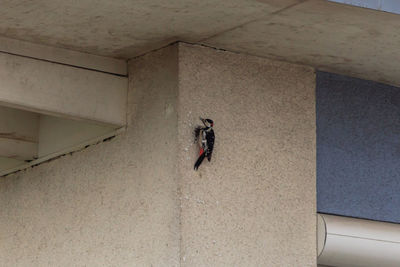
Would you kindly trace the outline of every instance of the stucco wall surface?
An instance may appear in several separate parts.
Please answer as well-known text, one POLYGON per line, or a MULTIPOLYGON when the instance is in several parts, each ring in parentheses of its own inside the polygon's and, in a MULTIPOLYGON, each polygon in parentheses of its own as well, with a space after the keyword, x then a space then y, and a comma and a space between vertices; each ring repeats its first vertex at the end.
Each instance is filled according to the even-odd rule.
POLYGON ((181 262, 184 266, 316 266, 316 237, 315 110, 315 74, 311 68, 196 46, 181 44, 179 50, 179 132, 182 205, 181 221, 182 227, 181 262), (198 116, 208 117, 214 120, 216 138, 215 151, 211 162, 205 161, 198 172, 193 171, 193 165, 197 157, 197 148, 193 144, 192 131, 195 124, 200 123, 198 116))
POLYGON ((315 74, 312 68, 179 43, 131 60, 129 66, 130 77, 128 126, 126 132, 112 140, 5 178, 0 179, 0 266, 262 266, 316 266, 315 117, 315 74), (215 153, 211 162, 205 161, 197 173, 192 169, 198 153, 192 137, 193 128, 199 121, 198 116, 211 117, 215 122, 216 140, 215 153))
POLYGON ((177 266, 179 262, 179 202, 177 188, 177 158, 169 156, 177 154, 177 84, 178 80, 177 47, 173 46, 130 62, 130 77, 128 126, 126 132, 110 141, 41 165, 23 172, 0 179, 0 266, 177 266))

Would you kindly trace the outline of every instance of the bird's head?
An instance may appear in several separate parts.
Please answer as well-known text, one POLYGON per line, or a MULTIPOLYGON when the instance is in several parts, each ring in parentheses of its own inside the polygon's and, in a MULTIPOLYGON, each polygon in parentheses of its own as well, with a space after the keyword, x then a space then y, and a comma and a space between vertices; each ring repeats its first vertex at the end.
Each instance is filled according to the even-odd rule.
POLYGON ((209 127, 212 128, 214 124, 213 120, 209 119, 205 119, 201 118, 200 119, 203 123, 205 126, 205 127, 209 127))

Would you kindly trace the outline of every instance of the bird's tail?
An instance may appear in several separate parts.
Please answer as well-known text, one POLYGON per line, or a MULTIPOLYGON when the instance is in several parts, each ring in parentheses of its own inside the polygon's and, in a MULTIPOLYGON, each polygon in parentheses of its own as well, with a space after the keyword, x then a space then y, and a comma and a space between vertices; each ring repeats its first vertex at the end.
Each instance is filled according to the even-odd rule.
POLYGON ((194 166, 194 170, 197 170, 198 168, 201 164, 205 157, 206 152, 205 154, 204 152, 201 154, 200 155, 196 162, 194 166))

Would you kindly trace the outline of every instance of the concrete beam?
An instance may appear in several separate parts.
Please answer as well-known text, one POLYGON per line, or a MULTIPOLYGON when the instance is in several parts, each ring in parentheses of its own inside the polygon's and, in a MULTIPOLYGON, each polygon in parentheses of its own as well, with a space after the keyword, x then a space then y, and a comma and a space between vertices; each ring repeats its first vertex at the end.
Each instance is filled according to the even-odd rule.
POLYGON ((44 115, 26 111, 4 107, 0 106, 0 176, 19 170, 23 169, 61 155, 81 149, 88 145, 93 144, 122 132, 124 128, 117 130, 115 126, 95 124, 84 121, 80 121, 44 115))
POLYGON ((39 115, 34 113, 21 110, 4 107, 0 106, 0 138, 5 138, 23 141, 38 142, 39 128, 39 115))
POLYGON ((128 78, 59 64, 18 56, 8 54, 0 53, 0 104, 11 107, 52 115, 60 116, 77 119, 87 120, 110 125, 121 126, 125 125, 126 119, 126 99, 128 78))
POLYGON ((1 171, 9 169, 14 168, 23 164, 24 164, 24 161, 19 160, 5 157, 0 157, 0 177, 1 175, 1 171))
POLYGON ((42 115, 40 118, 39 139, 38 154, 39 158, 47 156, 64 150, 85 142, 111 133, 115 131, 115 128, 107 125, 101 125, 55 117, 53 116, 42 115))
POLYGON ((39 115, 37 114, 20 110, 3 107, 0 106, 0 157, 5 157, 20 160, 32 160, 37 158, 38 152, 39 117, 39 115))
POLYGON ((28 57, 68 65, 110 73, 124 76, 127 75, 127 62, 123 60, 100 56, 59 48, 36 44, 28 42, 2 37, 0 37, 0 52, 28 57))
POLYGON ((4 157, 19 160, 33 160, 37 158, 38 146, 38 144, 34 142, 25 141, 6 138, 4 138, 0 137, 0 157, 4 157))

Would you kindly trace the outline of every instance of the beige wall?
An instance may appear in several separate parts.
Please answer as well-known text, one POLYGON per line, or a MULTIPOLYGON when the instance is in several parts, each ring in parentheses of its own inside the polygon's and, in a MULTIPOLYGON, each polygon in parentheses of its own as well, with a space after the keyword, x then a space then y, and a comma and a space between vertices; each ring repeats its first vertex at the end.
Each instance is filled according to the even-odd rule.
POLYGON ((112 140, 50 162, 5 178, 0 178, 0 266, 151 266, 177 266, 179 262, 179 207, 177 191, 177 158, 172 156, 177 153, 177 119, 176 106, 177 84, 177 47, 170 47, 134 61, 130 65, 131 76, 129 94, 129 124, 126 133, 112 140))
POLYGON ((280 266, 316 266, 315 149, 314 72, 311 68, 194 46, 182 44, 170 46, 130 61, 130 77, 128 126, 126 132, 112 140, 20 173, 0 179, 0 266, 280 266), (198 116, 208 116, 215 120, 216 142, 215 153, 212 162, 204 162, 197 173, 192 170, 197 152, 192 140, 192 129, 198 122, 198 116))
POLYGON ((315 101, 314 97, 315 75, 311 68, 201 47, 182 44, 179 50, 179 138, 181 150, 180 168, 182 177, 182 254, 183 266, 312 266, 316 266, 316 221, 315 132, 315 101), (193 124, 199 123, 198 115, 214 119, 216 139, 215 154, 211 163, 205 162, 196 173, 192 170, 196 155, 196 149, 190 145, 193 124))

